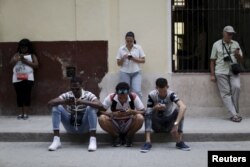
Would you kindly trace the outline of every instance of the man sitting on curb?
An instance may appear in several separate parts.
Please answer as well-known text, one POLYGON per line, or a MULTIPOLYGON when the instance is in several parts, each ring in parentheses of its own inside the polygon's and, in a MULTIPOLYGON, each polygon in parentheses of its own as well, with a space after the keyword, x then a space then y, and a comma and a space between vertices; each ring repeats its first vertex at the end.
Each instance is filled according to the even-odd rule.
POLYGON ((129 92, 130 89, 128 84, 124 82, 120 82, 116 87, 116 92, 108 95, 104 100, 103 103, 104 110, 109 110, 110 108, 111 112, 101 112, 101 116, 99 118, 99 123, 102 128, 110 134, 111 134, 113 138, 113 142, 112 146, 117 147, 123 144, 127 147, 132 147, 132 140, 135 133, 142 127, 144 120, 143 116, 144 110, 144 106, 141 101, 139 97, 134 93, 129 92))
POLYGON ((182 140, 183 126, 184 116, 186 109, 185 105, 178 97, 175 92, 168 89, 168 81, 164 78, 158 78, 156 81, 156 89, 150 92, 148 96, 147 109, 145 115, 145 130, 146 142, 141 149, 141 152, 145 153, 149 151, 152 147, 151 140, 151 128, 156 132, 170 132, 176 139, 176 147, 182 150, 189 151, 190 147, 185 144, 182 140), (179 108, 176 107, 175 102, 179 108))
POLYGON ((96 108, 101 108, 102 104, 99 101, 95 95, 88 91, 84 91, 82 87, 82 79, 79 77, 73 77, 70 82, 70 89, 72 90, 62 94, 58 97, 49 101, 48 104, 52 112, 52 119, 54 134, 53 142, 48 148, 49 151, 54 151, 61 147, 60 136, 59 131, 60 123, 61 121, 67 132, 80 134, 90 132, 90 137, 88 149, 90 151, 94 151, 97 149, 96 140, 97 113, 96 108))

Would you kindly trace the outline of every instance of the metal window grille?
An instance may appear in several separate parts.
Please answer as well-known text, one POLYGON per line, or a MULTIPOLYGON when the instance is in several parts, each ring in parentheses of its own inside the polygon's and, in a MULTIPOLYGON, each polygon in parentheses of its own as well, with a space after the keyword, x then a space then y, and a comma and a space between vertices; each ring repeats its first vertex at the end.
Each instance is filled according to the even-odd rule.
POLYGON ((250 47, 246 47, 250 42, 250 37, 248 37, 248 27, 250 27, 250 0, 172 0, 172 62, 173 72, 209 72, 210 55, 211 53, 213 43, 222 37, 222 31, 224 26, 228 25, 232 25, 238 33, 233 36, 234 40, 238 41, 243 51, 244 59, 242 66, 245 71, 250 71, 250 47))

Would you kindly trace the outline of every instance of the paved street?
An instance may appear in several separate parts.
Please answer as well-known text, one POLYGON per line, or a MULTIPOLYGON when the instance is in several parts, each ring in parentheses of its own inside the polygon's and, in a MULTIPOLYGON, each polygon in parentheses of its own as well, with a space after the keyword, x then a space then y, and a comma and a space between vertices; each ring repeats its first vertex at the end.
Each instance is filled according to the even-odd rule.
POLYGON ((148 153, 140 153, 139 149, 142 143, 137 143, 131 148, 120 147, 118 148, 113 148, 106 144, 99 144, 99 149, 95 152, 87 152, 87 143, 73 143, 63 142, 63 148, 62 148, 55 152, 51 152, 47 151, 47 148, 50 143, 46 142, 0 142, 0 166, 3 167, 102 167, 155 167, 153 166, 162 167, 207 167, 207 150, 250 150, 250 142, 192 142, 188 143, 192 148, 192 150, 188 152, 178 150, 174 148, 174 143, 159 144, 159 143, 153 145, 153 149, 148 153))
POLYGON ((62 130, 62 140, 63 148, 55 152, 49 152, 47 149, 52 139, 51 124, 51 118, 48 116, 32 116, 28 121, 18 120, 14 117, 8 117, 0 116, 0 141, 5 141, 0 143, 0 167, 207 167, 207 154, 208 150, 250 150, 249 125, 250 119, 246 118, 240 123, 234 123, 226 119, 209 117, 203 118, 192 118, 188 117, 185 121, 185 132, 184 139, 188 141, 187 144, 193 149, 189 152, 182 151, 175 149, 175 142, 165 142, 171 140, 171 138, 167 138, 157 134, 153 134, 153 149, 148 153, 140 153, 139 151, 144 139, 144 132, 143 127, 136 135, 136 142, 132 148, 128 148, 122 147, 118 148, 114 148, 109 145, 110 138, 98 125, 97 130, 98 150, 91 153, 87 151, 87 144, 88 136, 82 139, 78 136, 67 136, 63 127, 62 130), (80 140, 74 140, 78 138, 80 140))

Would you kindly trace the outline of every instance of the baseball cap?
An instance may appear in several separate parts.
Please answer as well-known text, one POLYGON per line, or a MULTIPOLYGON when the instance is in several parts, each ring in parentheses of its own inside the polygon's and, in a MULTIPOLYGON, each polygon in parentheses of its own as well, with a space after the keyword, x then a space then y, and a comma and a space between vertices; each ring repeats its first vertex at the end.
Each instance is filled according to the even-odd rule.
POLYGON ((224 32, 233 33, 237 33, 233 30, 235 29, 231 26, 229 25, 227 26, 225 26, 223 30, 224 32))

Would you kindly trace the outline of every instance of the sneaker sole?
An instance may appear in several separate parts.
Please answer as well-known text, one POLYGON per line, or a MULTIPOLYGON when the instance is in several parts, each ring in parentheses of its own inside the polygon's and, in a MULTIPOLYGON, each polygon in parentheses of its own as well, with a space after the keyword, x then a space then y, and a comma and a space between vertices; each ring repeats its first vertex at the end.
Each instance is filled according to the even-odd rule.
POLYGON ((190 148, 185 148, 175 147, 178 149, 185 151, 190 151, 192 149, 190 148))
POLYGON ((97 150, 97 147, 91 148, 92 147, 88 147, 88 151, 91 152, 93 152, 97 150))
POLYGON ((146 153, 150 151, 151 150, 140 150, 141 153, 146 153))
POLYGON ((123 145, 126 147, 132 147, 134 145, 130 144, 132 145, 123 145))
POLYGON ((23 116, 17 116, 18 121, 19 120, 23 119, 23 116))
POLYGON ((112 147, 120 147, 121 145, 122 144, 118 144, 116 145, 112 145, 112 147))
POLYGON ((89 152, 93 152, 97 150, 95 149, 88 149, 89 152))
POLYGON ((55 149, 52 149, 48 148, 48 151, 56 151, 56 150, 61 148, 61 146, 58 146, 58 148, 54 150, 55 149))

